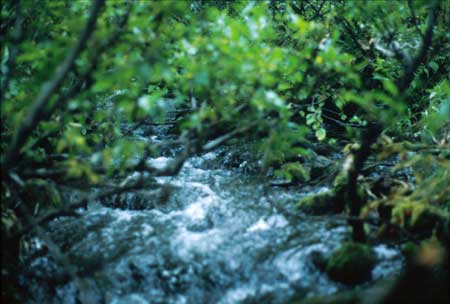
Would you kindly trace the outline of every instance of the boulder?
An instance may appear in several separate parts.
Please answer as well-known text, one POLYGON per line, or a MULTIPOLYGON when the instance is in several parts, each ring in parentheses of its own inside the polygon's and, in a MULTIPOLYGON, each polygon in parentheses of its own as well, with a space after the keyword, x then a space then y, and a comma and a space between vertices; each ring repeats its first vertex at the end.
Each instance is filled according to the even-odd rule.
POLYGON ((329 191, 324 192, 304 197, 298 202, 297 207, 303 212, 308 214, 319 215, 325 214, 336 213, 335 195, 334 191, 329 190, 329 191))
POLYGON ((330 278, 335 281, 350 285, 362 283, 371 280, 372 276, 372 271, 377 261, 376 255, 372 249, 367 245, 349 242, 342 245, 339 249, 335 251, 327 262, 326 271, 330 278))

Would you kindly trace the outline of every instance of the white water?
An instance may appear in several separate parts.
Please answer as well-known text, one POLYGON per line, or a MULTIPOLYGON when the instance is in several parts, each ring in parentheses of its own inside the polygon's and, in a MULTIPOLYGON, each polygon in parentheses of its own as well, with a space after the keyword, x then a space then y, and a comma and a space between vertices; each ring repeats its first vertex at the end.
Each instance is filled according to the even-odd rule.
MULTIPOLYGON (((288 301, 295 293, 307 296, 332 293, 344 287, 333 282, 313 265, 311 258, 312 252, 320 252, 326 257, 342 242, 350 236, 345 222, 311 217, 291 217, 278 211, 273 202, 289 207, 302 194, 302 189, 285 189, 271 188, 267 197, 263 179, 242 172, 239 168, 233 169, 205 169, 205 162, 221 162, 216 153, 210 153, 188 160, 177 177, 157 179, 161 183, 170 183, 174 189, 166 202, 161 203, 161 207, 141 210, 124 210, 105 207, 94 201, 80 219, 64 218, 52 223, 52 236, 69 255, 72 262, 85 272, 85 278, 92 284, 97 296, 107 303, 238 303, 242 301, 280 303, 288 301)), ((31 292, 35 297, 35 303, 74 303, 75 289, 72 282, 56 285, 56 295, 51 294, 47 276, 54 276, 54 264, 45 256, 36 260, 28 278, 31 292)), ((375 248, 380 261, 372 273, 376 280, 400 268, 398 250, 381 245, 375 248)), ((153 166, 162 166, 171 158, 161 157, 149 161, 153 166)), ((326 188, 317 188, 318 193, 326 188)))

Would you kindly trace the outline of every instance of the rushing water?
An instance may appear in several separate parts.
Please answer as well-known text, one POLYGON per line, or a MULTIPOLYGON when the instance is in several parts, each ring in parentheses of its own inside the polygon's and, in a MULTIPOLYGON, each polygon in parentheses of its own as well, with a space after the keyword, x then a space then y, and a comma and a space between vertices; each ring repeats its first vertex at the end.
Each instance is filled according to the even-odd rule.
MULTIPOLYGON (((230 150, 222 149, 189 159, 178 176, 157 179, 159 185, 170 185, 163 199, 146 188, 140 192, 141 200, 160 200, 145 208, 126 203, 133 200, 133 193, 126 196, 120 208, 113 208, 99 202, 92 202, 80 218, 62 218, 55 221, 49 227, 50 235, 78 268, 90 292, 90 302, 122 303, 286 303, 293 297, 307 297, 312 295, 333 293, 345 287, 331 281, 315 266, 314 259, 320 253, 326 257, 343 241, 349 238, 347 226, 342 220, 323 217, 297 216, 291 206, 298 198, 311 192, 324 190, 320 188, 279 188, 269 186, 265 179, 244 169, 249 164, 245 160, 234 166, 225 166, 230 150)), ((49 256, 45 255, 33 260, 23 277, 23 283, 30 291, 31 302, 42 303, 76 303, 76 285, 64 276, 49 256)), ((397 250, 381 245, 375 248, 381 260, 373 272, 374 279, 379 278, 397 270, 400 266, 400 258, 397 250)), ((162 165, 171 158, 161 157, 151 162, 162 165)))

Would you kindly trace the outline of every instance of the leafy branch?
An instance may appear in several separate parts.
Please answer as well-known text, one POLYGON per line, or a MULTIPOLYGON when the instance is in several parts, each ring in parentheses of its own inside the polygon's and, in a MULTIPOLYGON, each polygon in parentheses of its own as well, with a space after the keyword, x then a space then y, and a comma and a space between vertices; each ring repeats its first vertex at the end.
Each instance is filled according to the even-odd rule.
MULTIPOLYGON (((57 69, 52 79, 42 85, 40 92, 31 105, 26 116, 14 134, 5 155, 2 164, 2 176, 5 178, 9 170, 15 166, 20 157, 20 150, 33 131, 45 115, 47 105, 51 98, 61 86, 69 73, 75 68, 75 62, 81 53, 85 48, 89 39, 94 31, 100 11, 104 4, 105 0, 96 0, 92 6, 89 18, 84 28, 79 37, 77 42, 69 52, 67 56, 57 69)), ((64 102, 74 94, 76 88, 66 93, 64 97, 59 99, 58 102, 64 102)), ((51 115, 51 110, 47 115, 51 115)))

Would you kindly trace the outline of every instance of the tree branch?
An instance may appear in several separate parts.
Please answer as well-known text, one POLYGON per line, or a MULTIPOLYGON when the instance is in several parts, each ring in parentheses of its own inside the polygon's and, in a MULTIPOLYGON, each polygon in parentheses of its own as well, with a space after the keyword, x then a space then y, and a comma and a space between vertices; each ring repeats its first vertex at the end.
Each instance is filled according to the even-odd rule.
MULTIPOLYGON (((16 14, 16 18, 14 24, 14 29, 11 35, 12 41, 12 45, 9 49, 9 56, 8 60, 6 64, 6 71, 2 77, 0 91, 0 105, 3 101, 12 75, 15 67, 17 52, 18 54, 19 44, 23 37, 23 24, 24 18, 21 12, 21 4, 19 0, 15 5, 16 14)), ((3 50, 6 51, 6 46, 3 50)))
MULTIPOLYGON (((353 218, 357 218, 360 214, 362 204, 357 192, 357 180, 358 176, 364 167, 364 164, 370 154, 370 145, 376 141, 382 129, 380 125, 376 124, 370 126, 362 133, 360 141, 361 145, 360 149, 351 154, 348 159, 351 161, 351 166, 348 172, 348 177, 345 196, 350 208, 350 214, 353 218)), ((405 67, 404 75, 399 81, 397 85, 401 96, 414 78, 414 74, 418 67, 423 61, 430 46, 432 41, 433 31, 436 19, 436 11, 435 13, 436 2, 434 2, 430 10, 427 29, 425 33, 422 45, 418 54, 414 59, 411 65, 405 67)), ((349 219, 349 223, 352 227, 353 231, 353 240, 357 242, 365 242, 366 238, 362 222, 354 219, 349 219)))
POLYGON ((419 28, 418 23, 417 17, 415 13, 415 11, 413 5, 413 0, 409 0, 407 1, 408 5, 409 9, 410 9, 412 21, 418 34, 420 35, 423 40, 424 38, 424 37, 422 33, 419 28))
POLYGON ((124 185, 116 187, 99 192, 88 195, 85 195, 79 199, 67 205, 63 205, 60 209, 56 210, 50 211, 38 217, 31 222, 27 220, 27 223, 24 223, 23 227, 17 233, 17 235, 23 235, 27 233, 34 228, 33 221, 38 225, 43 225, 61 216, 71 216, 75 215, 74 210, 85 207, 88 202, 100 200, 111 196, 132 190, 139 189, 144 185, 144 181, 142 175, 136 180, 128 183, 124 183, 124 185))
MULTIPOLYGON (((150 165, 145 162, 148 156, 146 152, 139 163, 139 164, 134 167, 135 171, 146 172, 154 175, 155 176, 170 176, 178 174, 187 158, 193 154, 199 152, 208 152, 238 135, 249 130, 254 125, 250 125, 242 128, 236 129, 224 135, 219 137, 196 149, 194 147, 187 139, 184 139, 185 147, 181 155, 162 168, 158 168, 150 165)), ((48 222, 61 216, 72 216, 77 215, 74 210, 85 207, 90 202, 98 200, 133 190, 141 189, 145 184, 144 176, 141 174, 138 179, 132 180, 130 181, 126 179, 120 183, 119 187, 113 187, 103 191, 84 196, 76 201, 64 206, 57 210, 51 211, 39 217, 35 220, 38 225, 43 225, 48 222)), ((17 232, 17 235, 23 235, 30 231, 33 227, 27 222, 20 231, 17 232)))
POLYGON ((419 66, 425 59, 427 53, 431 45, 434 31, 433 32, 436 21, 436 5, 437 1, 434 1, 430 9, 427 26, 425 33, 423 36, 422 44, 419 52, 410 65, 406 66, 404 74, 402 78, 398 81, 397 86, 399 88, 399 92, 403 92, 407 89, 414 78, 414 75, 419 66))
POLYGON ((25 118, 19 128, 14 134, 2 164, 2 170, 3 176, 6 176, 7 171, 15 165, 19 158, 21 148, 30 135, 31 133, 42 119, 42 115, 45 113, 45 109, 50 99, 58 90, 71 70, 75 67, 75 61, 86 46, 89 39, 93 32, 101 9, 105 0, 96 0, 91 9, 89 18, 84 29, 80 35, 78 40, 74 47, 70 50, 69 54, 56 71, 52 79, 42 85, 40 93, 33 102, 25 118))
MULTIPOLYGON (((39 223, 32 215, 25 203, 21 202, 19 204, 20 210, 26 222, 28 231, 30 230, 34 230, 36 234, 40 239, 44 241, 50 254, 52 255, 55 260, 62 268, 65 273, 69 275, 74 282, 81 296, 85 293, 87 287, 85 281, 78 276, 78 272, 77 267, 73 265, 67 255, 64 254, 60 248, 47 234, 44 228, 41 227, 39 223)), ((14 181, 19 187, 23 187, 24 183, 17 175, 14 180, 14 181)), ((21 197, 18 193, 14 192, 15 197, 18 201, 23 201, 21 197)), ((82 304, 89 302, 82 297, 78 299, 82 304)), ((21 234, 16 234, 19 236, 21 234)))

